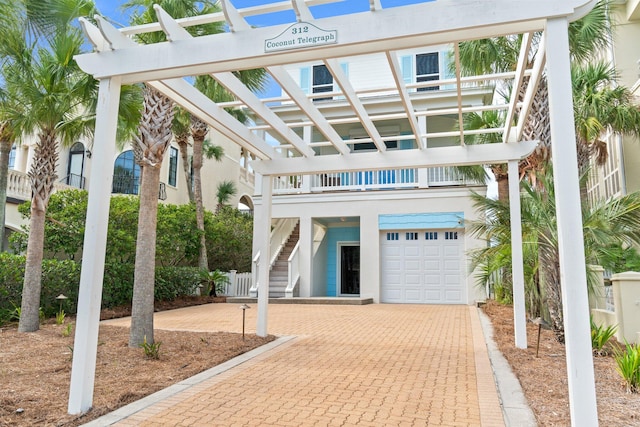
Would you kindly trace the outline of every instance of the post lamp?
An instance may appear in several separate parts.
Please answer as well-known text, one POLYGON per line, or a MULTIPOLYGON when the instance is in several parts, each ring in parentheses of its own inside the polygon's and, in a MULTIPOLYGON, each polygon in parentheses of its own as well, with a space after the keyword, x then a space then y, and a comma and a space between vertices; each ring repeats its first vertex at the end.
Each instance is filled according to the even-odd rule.
POLYGON ((245 318, 246 310, 252 308, 246 304, 242 304, 239 308, 242 310, 242 336, 243 342, 245 339, 245 318))

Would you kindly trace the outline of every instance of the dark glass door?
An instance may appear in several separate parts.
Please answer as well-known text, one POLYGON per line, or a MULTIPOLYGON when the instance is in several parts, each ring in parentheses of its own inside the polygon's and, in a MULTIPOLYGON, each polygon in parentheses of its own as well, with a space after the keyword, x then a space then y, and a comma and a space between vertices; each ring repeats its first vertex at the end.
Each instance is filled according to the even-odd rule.
POLYGON ((341 278, 340 295, 360 295, 360 246, 341 246, 341 278))

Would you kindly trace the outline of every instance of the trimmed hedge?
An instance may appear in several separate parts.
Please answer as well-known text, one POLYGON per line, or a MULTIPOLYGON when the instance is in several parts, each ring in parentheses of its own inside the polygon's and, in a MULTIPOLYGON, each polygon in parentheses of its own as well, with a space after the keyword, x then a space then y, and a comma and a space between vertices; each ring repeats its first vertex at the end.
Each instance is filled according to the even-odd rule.
MULTIPOLYGON (((43 261, 43 269, 41 299, 40 304, 44 314, 48 317, 54 316, 60 308, 60 304, 56 297, 62 293, 69 298, 63 302, 62 306, 66 313, 75 314, 77 310, 78 291, 80 279, 80 264, 74 261, 49 259, 43 261)), ((0 253, 0 325, 12 319, 16 313, 16 308, 20 307, 25 263, 25 257, 6 253, 0 253)), ((172 300, 181 296, 193 295, 198 287, 200 275, 200 269, 193 267, 158 267, 156 271, 155 296, 156 301, 172 300)), ((105 271, 102 300, 102 308, 108 308, 130 304, 132 299, 134 272, 134 264, 109 263, 105 265, 105 271)))

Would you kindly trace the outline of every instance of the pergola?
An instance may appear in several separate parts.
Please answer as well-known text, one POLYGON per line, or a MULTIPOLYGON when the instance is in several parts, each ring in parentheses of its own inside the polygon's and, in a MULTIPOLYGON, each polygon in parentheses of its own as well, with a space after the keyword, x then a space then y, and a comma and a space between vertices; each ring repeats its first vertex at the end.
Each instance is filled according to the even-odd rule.
MULTIPOLYGON (((82 19, 83 28, 95 51, 75 58, 82 69, 99 80, 99 94, 93 154, 98 159, 114 158, 118 103, 121 85, 145 82, 250 152, 257 159, 250 164, 261 177, 262 210, 254 217, 262 254, 269 252, 273 176, 380 169, 508 163, 509 174, 513 252, 515 343, 518 348, 527 347, 518 176, 518 162, 532 152, 538 141, 521 141, 524 125, 540 77, 545 72, 548 84, 566 342, 568 381, 573 425, 585 426, 598 425, 591 346, 572 102, 567 23, 580 18, 592 8, 596 0, 494 0, 444 0, 384 9, 379 0, 369 0, 370 11, 316 19, 309 7, 336 0, 291 0, 242 9, 235 9, 229 0, 219 1, 223 12, 176 20, 156 5, 158 23, 118 29, 97 15, 97 27, 82 19), (461 41, 522 34, 523 40, 517 66, 513 72, 478 76, 461 76, 458 45, 461 41), (340 58, 372 54, 385 55, 395 85, 374 90, 396 99, 403 108, 390 114, 376 112, 366 106, 372 91, 359 90, 340 67, 340 58), (341 98, 351 110, 350 118, 328 119, 312 95, 306 95, 285 67, 290 64, 315 61, 325 65, 340 91, 330 93, 341 98), (404 82, 398 51, 451 43, 456 72, 450 77, 414 84, 404 82), (503 142, 483 145, 465 145, 465 136, 477 132, 459 128, 447 133, 428 132, 426 116, 454 116, 461 122, 464 114, 489 109, 504 109, 506 118, 503 128, 479 131, 499 133, 503 142), (480 82, 507 82, 513 94, 500 105, 473 107, 463 104, 463 90, 480 82), (264 68, 286 95, 279 98, 261 99, 240 82, 233 71, 264 68), (377 124, 390 119, 407 121, 417 148, 389 152, 377 124), (418 98, 430 95, 415 88, 446 84, 457 91, 457 107, 419 111, 413 106, 418 98), (236 102, 216 104, 192 86, 190 76, 209 74, 236 96, 236 102), (341 123, 359 123, 368 136, 358 141, 376 144, 377 152, 352 152, 349 141, 343 140, 334 127, 341 123), (245 17, 292 9, 296 20, 286 24, 255 28, 248 24, 245 17), (225 21, 229 32, 193 38, 184 27, 225 21), (273 104, 292 104, 308 118, 305 122, 290 122, 275 113, 273 104), (141 46, 130 36, 150 31, 164 31, 167 42, 141 46), (245 107, 260 123, 245 126, 225 111, 226 107, 245 107), (429 141, 452 135, 459 137, 460 145, 439 147, 429 141), (324 140, 312 141, 304 128, 313 128, 324 140)), ((112 171, 109 160, 92 165, 78 308, 78 316, 68 412, 80 413, 90 409, 92 402, 112 171)), ((267 335, 269 263, 259 263, 258 335, 267 335)))

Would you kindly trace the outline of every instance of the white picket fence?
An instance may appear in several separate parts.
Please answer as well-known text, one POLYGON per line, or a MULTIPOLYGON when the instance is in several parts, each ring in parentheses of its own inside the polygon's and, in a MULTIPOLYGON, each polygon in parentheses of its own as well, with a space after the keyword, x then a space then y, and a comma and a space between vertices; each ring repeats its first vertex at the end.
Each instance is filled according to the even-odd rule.
POLYGON ((252 272, 244 273, 237 273, 236 270, 232 270, 229 272, 225 273, 227 277, 228 281, 227 286, 226 284, 224 295, 232 297, 248 297, 249 293, 252 283, 252 272))

